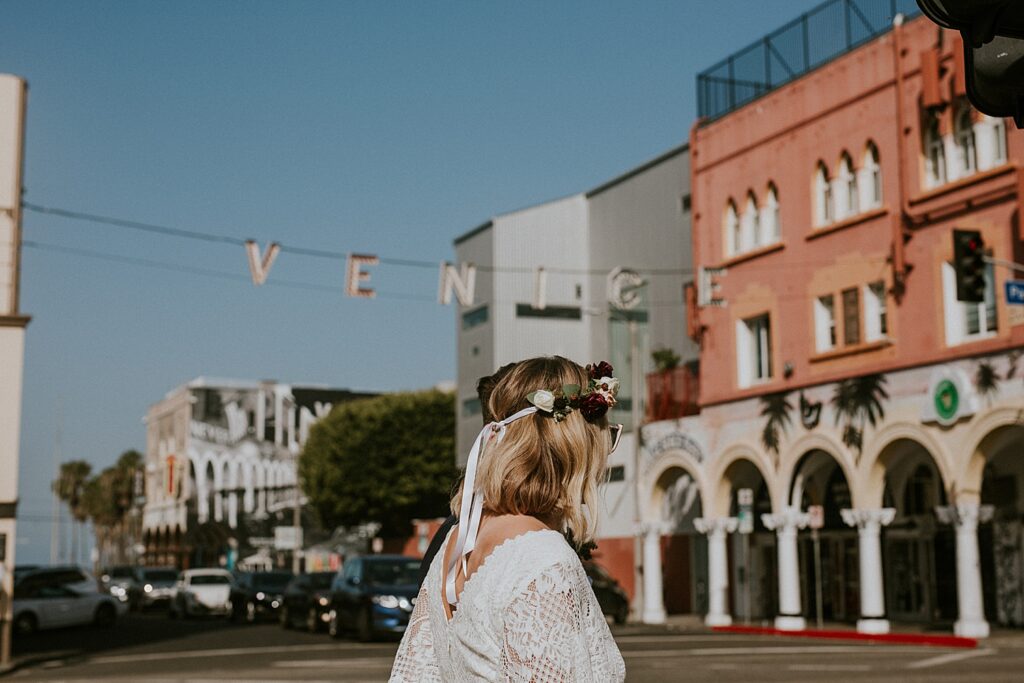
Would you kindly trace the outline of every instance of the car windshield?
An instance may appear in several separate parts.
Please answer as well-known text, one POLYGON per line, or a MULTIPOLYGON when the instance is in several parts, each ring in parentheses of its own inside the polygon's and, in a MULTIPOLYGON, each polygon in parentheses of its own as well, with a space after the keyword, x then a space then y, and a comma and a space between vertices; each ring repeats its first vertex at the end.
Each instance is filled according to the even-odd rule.
POLYGON ((366 579, 368 583, 386 585, 402 585, 415 584, 418 579, 420 561, 413 559, 398 559, 394 560, 366 561, 366 579))
POLYGON ((316 573, 311 575, 311 587, 315 590, 319 590, 326 589, 330 587, 335 574, 330 572, 326 572, 322 573, 316 573))
POLYGON ((190 579, 190 585, 194 586, 201 585, 226 585, 231 583, 230 579, 227 575, 213 574, 200 574, 198 575, 193 575, 190 579))
POLYGON ((112 578, 130 578, 134 575, 131 568, 115 568, 109 572, 112 578))
POLYGON ((162 583, 174 583, 177 579, 178 573, 173 570, 144 570, 143 575, 146 582, 153 583, 157 582, 162 583))
POLYGON ((264 573, 262 574, 257 574, 253 576, 253 587, 258 590, 282 591, 293 577, 288 573, 264 573))

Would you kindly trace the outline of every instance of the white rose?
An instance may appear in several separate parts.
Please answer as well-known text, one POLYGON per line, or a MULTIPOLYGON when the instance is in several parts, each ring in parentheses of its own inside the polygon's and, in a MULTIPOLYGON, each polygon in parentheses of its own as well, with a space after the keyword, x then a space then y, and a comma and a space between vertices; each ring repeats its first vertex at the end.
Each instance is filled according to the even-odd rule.
POLYGON ((604 393, 610 394, 611 397, 615 397, 619 391, 620 383, 619 379, 612 377, 603 377, 596 382, 598 388, 602 389, 604 393), (608 388, 605 390, 603 385, 607 385, 608 388))
POLYGON ((552 412, 554 408, 555 397, 552 392, 544 390, 537 390, 534 394, 531 402, 538 408, 546 412, 552 412))

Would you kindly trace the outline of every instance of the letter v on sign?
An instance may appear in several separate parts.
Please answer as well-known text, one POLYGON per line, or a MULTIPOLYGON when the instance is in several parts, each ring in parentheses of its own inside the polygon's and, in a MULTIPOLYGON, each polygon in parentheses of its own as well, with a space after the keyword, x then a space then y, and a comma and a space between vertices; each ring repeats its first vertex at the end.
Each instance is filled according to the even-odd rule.
POLYGON ((271 242, 268 246, 266 252, 261 256, 258 244, 253 240, 246 240, 245 245, 247 253, 250 272, 254 285, 258 286, 263 284, 266 280, 272 265, 276 257, 280 250, 280 245, 276 242, 271 242))

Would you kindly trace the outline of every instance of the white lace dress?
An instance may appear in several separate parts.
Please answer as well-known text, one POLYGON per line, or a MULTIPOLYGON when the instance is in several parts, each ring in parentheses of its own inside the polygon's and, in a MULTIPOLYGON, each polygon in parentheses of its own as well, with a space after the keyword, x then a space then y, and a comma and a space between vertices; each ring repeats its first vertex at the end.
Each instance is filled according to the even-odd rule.
POLYGON ((578 557, 558 531, 540 529, 517 536, 496 547, 472 576, 465 582, 457 610, 449 622, 443 605, 442 578, 445 550, 451 535, 433 559, 396 657, 390 679, 392 683, 454 683, 474 681, 519 681, 535 683, 592 683, 622 682, 626 668, 578 557))

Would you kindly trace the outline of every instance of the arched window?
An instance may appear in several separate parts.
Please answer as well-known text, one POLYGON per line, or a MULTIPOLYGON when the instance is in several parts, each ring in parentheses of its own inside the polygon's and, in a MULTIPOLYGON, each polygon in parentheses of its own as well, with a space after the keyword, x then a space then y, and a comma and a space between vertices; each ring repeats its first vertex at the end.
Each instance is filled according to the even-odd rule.
POLYGON ((826 225, 834 221, 834 210, 831 181, 827 168, 823 162, 819 162, 817 168, 815 180, 816 218, 817 225, 826 225))
POLYGON ((781 240, 781 227, 779 215, 778 193, 774 183, 769 183, 763 207, 760 212, 760 222, 761 244, 765 245, 777 243, 781 240))
POLYGON ((746 202, 743 213, 741 217, 741 233, 740 252, 748 251, 758 246, 758 214, 759 212, 755 195, 752 191, 748 193, 746 202))
POLYGON ((938 116, 931 113, 925 123, 924 134, 924 146, 926 162, 926 187, 936 187, 946 183, 947 174, 944 142, 940 133, 938 116))
POLYGON ((864 210, 880 207, 882 202, 882 194, 881 171, 877 146, 869 141, 865 151, 859 177, 861 205, 864 210))
POLYGON ((840 205, 836 217, 843 218, 859 214, 859 197, 857 185, 857 177, 854 172, 852 161, 848 153, 843 152, 840 161, 840 205))
POLYGON ((957 177, 963 177, 977 172, 977 163, 976 140, 970 106, 964 103, 956 112, 954 123, 954 133, 958 159, 958 172, 957 177))
POLYGON ((725 218, 725 230, 726 256, 732 256, 740 252, 740 227, 738 215, 735 204, 732 200, 729 200, 725 218))

